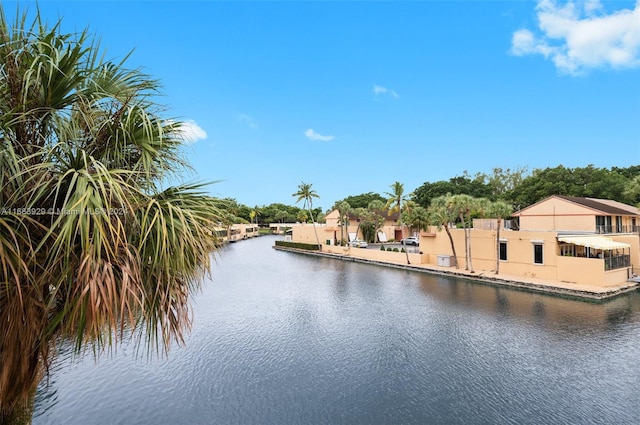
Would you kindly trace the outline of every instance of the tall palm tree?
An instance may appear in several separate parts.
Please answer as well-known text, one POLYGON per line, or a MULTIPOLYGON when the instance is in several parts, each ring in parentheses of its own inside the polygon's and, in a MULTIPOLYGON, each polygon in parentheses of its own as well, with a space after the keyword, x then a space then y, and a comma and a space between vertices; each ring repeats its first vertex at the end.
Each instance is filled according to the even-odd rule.
POLYGON ((500 233, 503 219, 509 216, 513 211, 512 207, 508 204, 502 201, 498 201, 491 203, 489 209, 489 214, 497 219, 496 246, 496 265, 495 274, 499 274, 500 256, 500 233))
POLYGON ((254 219, 255 221, 256 226, 258 226, 258 217, 262 215, 262 213, 259 207, 256 205, 250 212, 251 225, 252 224, 254 219))
MULTIPOLYGON (((355 209, 354 210, 354 215, 358 224, 357 223, 356 234, 356 239, 358 239, 358 234, 359 234, 361 230, 361 225, 362 221, 366 218, 367 214, 367 212, 366 208, 357 208, 355 209)), ((364 233, 362 239, 365 240, 364 233)))
MULTIPOLYGON (((390 185, 391 191, 384 194, 388 196, 386 207, 389 211, 389 213, 398 212, 399 214, 399 225, 401 229, 402 237, 402 244, 404 245, 404 228, 402 220, 402 213, 406 197, 404 193, 404 185, 397 181, 390 185)), ((408 253, 405 245, 404 249, 406 256, 407 264, 410 264, 408 253)))
POLYGON ((405 211, 404 220, 403 218, 404 223, 408 225, 414 232, 416 231, 427 230, 431 222, 431 219, 429 210, 421 206, 416 205, 412 208, 405 211))
POLYGON ((303 208, 307 208, 311 217, 313 225, 315 236, 317 241, 318 249, 321 250, 321 245, 319 241, 315 224, 316 224, 315 219, 313 213, 313 205, 312 207, 313 198, 319 198, 319 196, 310 183, 301 182, 298 186, 298 191, 291 195, 296 198, 297 196, 296 203, 303 201, 303 208))
POLYGON ((374 200, 368 203, 368 208, 372 214, 373 221, 374 227, 374 235, 373 242, 379 241, 378 231, 384 223, 384 217, 382 216, 382 212, 385 207, 385 202, 378 200, 374 200))
POLYGON ((429 207, 429 214, 432 223, 436 225, 438 230, 440 230, 444 227, 450 242, 453 255, 455 259, 455 266, 457 270, 459 267, 459 262, 457 258, 457 255, 453 238, 449 229, 449 224, 454 222, 456 218, 456 212, 452 209, 453 204, 450 200, 451 195, 447 195, 445 196, 441 196, 433 199, 429 207))
POLYGON ((452 204, 451 207, 457 211, 458 217, 461 221, 465 237, 465 270, 468 270, 473 273, 474 273, 471 256, 471 214, 474 204, 474 198, 469 195, 464 194, 452 195, 450 199, 452 204))
POLYGON ((344 235, 345 229, 347 233, 347 241, 348 239, 348 231, 349 215, 351 211, 351 207, 349 203, 345 201, 341 201, 334 205, 334 209, 337 209, 339 214, 339 219, 341 234, 340 245, 342 246, 345 240, 344 235))
POLYGON ((0 5, 0 205, 4 208, 0 223, 0 423, 30 422, 34 390, 55 353, 54 342, 61 339, 72 340, 78 352, 89 343, 96 353, 120 341, 127 334, 137 332, 150 350, 167 349, 173 339, 181 341, 190 324, 190 299, 210 265, 210 252, 218 247, 217 234, 211 230, 222 214, 214 199, 205 194, 203 184, 187 184, 166 188, 165 181, 186 165, 180 154, 184 138, 180 123, 161 117, 162 107, 152 99, 160 86, 146 74, 106 60, 86 31, 79 34, 61 34, 59 23, 50 29, 37 18, 30 24, 24 14, 10 27, 0 5))

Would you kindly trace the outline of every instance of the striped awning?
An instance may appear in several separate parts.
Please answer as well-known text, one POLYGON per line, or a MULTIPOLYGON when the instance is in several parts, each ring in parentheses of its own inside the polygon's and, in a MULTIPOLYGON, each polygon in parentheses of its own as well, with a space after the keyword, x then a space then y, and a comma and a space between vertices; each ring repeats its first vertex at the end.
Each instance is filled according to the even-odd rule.
POLYGON ((596 249, 607 250, 630 248, 630 245, 625 243, 613 241, 612 239, 600 236, 568 236, 564 237, 558 237, 558 241, 587 247, 596 249))

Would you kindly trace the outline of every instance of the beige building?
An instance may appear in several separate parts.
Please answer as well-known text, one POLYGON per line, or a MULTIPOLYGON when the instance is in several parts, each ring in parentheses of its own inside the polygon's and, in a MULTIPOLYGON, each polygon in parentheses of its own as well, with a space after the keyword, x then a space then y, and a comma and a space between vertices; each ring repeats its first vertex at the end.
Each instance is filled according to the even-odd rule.
MULTIPOLYGON (((365 239, 359 226, 359 219, 356 214, 351 213, 345 223, 341 224, 340 219, 340 215, 337 209, 334 209, 325 216, 325 239, 333 240, 335 244, 339 244, 341 238, 348 240, 358 239, 363 240, 365 239)), ((376 241, 385 242, 392 240, 399 240, 403 238, 402 231, 398 223, 399 213, 390 213, 383 211, 378 214, 385 219, 382 225, 378 230, 376 241)), ((405 228, 405 236, 409 234, 405 228)))
MULTIPOLYGON (((476 221, 471 232, 471 261, 475 272, 494 272, 499 264, 499 273, 559 282, 606 286, 626 282, 628 278, 640 271, 640 239, 638 224, 640 217, 640 210, 634 207, 609 200, 560 196, 552 196, 512 214, 518 224, 511 230, 502 228, 497 241, 497 220, 476 221)), ((438 256, 452 255, 451 245, 444 231, 439 231, 432 237, 421 237, 420 249, 427 257, 427 263, 438 264, 438 256)), ((458 264, 465 266, 464 247, 464 232, 460 229, 450 229, 458 256, 458 264)))
MULTIPOLYGON (((544 281, 568 286, 609 287, 625 283, 631 277, 640 273, 640 209, 609 200, 560 196, 553 196, 514 213, 516 225, 506 229, 503 220, 498 236, 496 220, 474 220, 474 228, 470 230, 471 262, 475 276, 495 276, 497 268, 500 274, 515 279, 544 281)), ((456 259, 461 271, 466 267, 464 229, 448 228, 456 249, 457 259, 453 258, 451 243, 446 231, 431 227, 429 231, 420 233, 419 253, 409 253, 411 265, 455 270, 456 259)), ((402 254, 371 249, 348 249, 334 245, 340 237, 340 227, 337 212, 331 212, 327 217, 327 225, 316 225, 315 233, 311 224, 293 226, 292 241, 315 244, 317 233, 323 252, 358 257, 366 260, 385 261, 406 264, 406 256, 402 254)), ((396 236, 397 223, 390 220, 385 224, 385 234, 396 236)), ((350 219, 348 229, 352 234, 357 228, 357 222, 350 219)))
POLYGON ((257 224, 233 224, 228 227, 215 226, 214 230, 219 238, 224 242, 234 242, 247 239, 254 237, 259 236, 259 228, 257 224))

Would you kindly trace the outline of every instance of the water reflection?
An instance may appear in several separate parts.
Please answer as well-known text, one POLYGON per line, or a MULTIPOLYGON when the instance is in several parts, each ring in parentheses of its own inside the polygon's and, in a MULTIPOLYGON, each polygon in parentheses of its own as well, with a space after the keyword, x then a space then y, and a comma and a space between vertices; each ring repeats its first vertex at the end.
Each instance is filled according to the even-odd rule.
POLYGON ((195 299, 193 331, 184 348, 174 347, 168 359, 136 360, 131 346, 124 345, 109 359, 72 361, 65 350, 53 367, 49 386, 39 387, 34 424, 204 424, 418 424, 555 423, 578 424, 601 423, 632 424, 640 414, 640 404, 635 387, 640 378, 637 362, 640 355, 639 295, 626 295, 604 303, 590 303, 501 288, 458 279, 281 252, 270 249, 274 239, 265 237, 231 245, 221 252, 212 279, 195 299))
POLYGON ((548 295, 483 284, 462 279, 451 279, 443 277, 420 276, 419 280, 420 288, 427 296, 434 297, 453 306, 463 306, 495 314, 529 322, 535 319, 536 323, 548 326, 607 330, 616 325, 632 322, 637 323, 640 318, 640 296, 635 292, 606 301, 587 301, 548 295))

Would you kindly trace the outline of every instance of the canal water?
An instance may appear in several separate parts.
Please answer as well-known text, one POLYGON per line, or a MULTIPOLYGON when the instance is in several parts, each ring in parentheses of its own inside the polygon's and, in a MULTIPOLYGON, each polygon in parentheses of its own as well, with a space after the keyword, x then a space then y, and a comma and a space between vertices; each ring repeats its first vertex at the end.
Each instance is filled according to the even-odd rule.
POLYGON ((132 343, 119 346, 115 354, 94 360, 91 353, 76 359, 64 345, 50 375, 38 389, 33 424, 47 424, 429 424, 640 424, 640 295, 634 292, 605 303, 591 303, 495 287, 458 279, 272 250, 276 237, 263 237, 226 246, 218 255, 212 276, 194 300, 194 326, 184 346, 173 346, 167 358, 141 359, 132 343))

